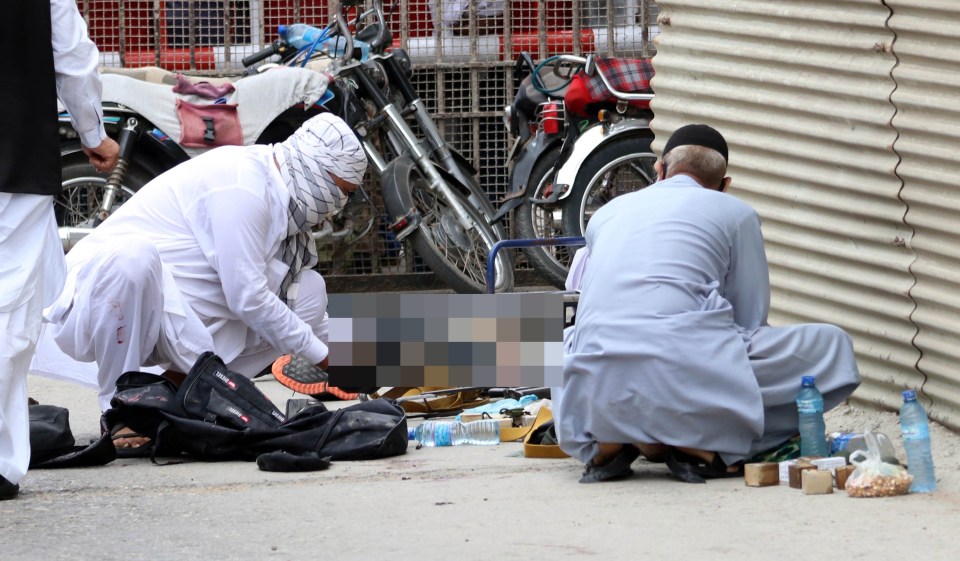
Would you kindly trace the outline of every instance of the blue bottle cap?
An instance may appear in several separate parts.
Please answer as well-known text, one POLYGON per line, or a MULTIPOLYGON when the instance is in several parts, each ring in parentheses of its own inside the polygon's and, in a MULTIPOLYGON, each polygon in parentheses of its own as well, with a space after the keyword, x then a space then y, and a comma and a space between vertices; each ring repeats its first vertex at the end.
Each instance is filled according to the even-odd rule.
POLYGON ((278 35, 283 35, 287 26, 282 24, 278 26, 278 35))
POLYGON ((815 385, 815 377, 813 376, 802 376, 802 377, 801 381, 803 386, 811 386, 815 385))
POLYGON ((916 400, 916 391, 914 390, 905 390, 902 392, 902 396, 904 400, 905 401, 911 401, 916 400))

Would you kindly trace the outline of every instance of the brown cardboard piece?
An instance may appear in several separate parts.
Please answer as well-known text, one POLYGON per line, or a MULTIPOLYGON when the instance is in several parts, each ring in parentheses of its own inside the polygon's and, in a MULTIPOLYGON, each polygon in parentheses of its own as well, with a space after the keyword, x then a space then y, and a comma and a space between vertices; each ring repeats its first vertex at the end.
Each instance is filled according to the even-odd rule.
MULTIPOLYGON (((789 487, 796 489, 801 489, 802 487, 801 472, 812 470, 816 471, 818 467, 812 464, 802 466, 798 464, 789 465, 789 487)), ((826 472, 829 476, 829 472, 826 472)))
POLYGON ((845 490, 846 481, 856 468, 856 465, 848 465, 841 468, 837 468, 835 476, 836 486, 838 490, 845 490))
POLYGON ((761 487, 779 485, 779 464, 770 462, 764 462, 760 463, 749 463, 744 466, 744 477, 746 485, 752 487, 761 487))
POLYGON ((824 494, 829 494, 833 492, 833 478, 831 472, 827 470, 805 469, 801 473, 803 494, 807 495, 824 494))

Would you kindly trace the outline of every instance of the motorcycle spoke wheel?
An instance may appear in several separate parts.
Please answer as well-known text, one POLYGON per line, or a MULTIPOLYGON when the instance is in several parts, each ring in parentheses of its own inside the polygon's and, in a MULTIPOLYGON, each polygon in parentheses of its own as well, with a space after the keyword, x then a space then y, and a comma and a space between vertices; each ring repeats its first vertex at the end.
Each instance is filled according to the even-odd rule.
POLYGON ((656 156, 650 149, 651 138, 624 138, 603 146, 584 161, 567 201, 566 211, 564 215, 564 234, 570 236, 583 236, 590 219, 602 207, 617 197, 643 189, 656 181, 656 173, 654 167, 656 156))
MULTIPOLYGON (((104 196, 106 182, 105 178, 93 175, 66 179, 62 182, 62 193, 54 200, 55 214, 57 218, 58 226, 79 227, 84 225, 91 224, 97 213, 104 196)), ((113 209, 117 208, 131 197, 135 192, 128 187, 122 186, 114 200, 113 209)))
MULTIPOLYGON (((543 155, 533 167, 527 182, 533 189, 528 188, 524 203, 517 208, 515 214, 518 237, 526 239, 532 238, 549 239, 563 236, 563 208, 560 204, 548 205, 541 205, 530 203, 529 198, 543 199, 547 196, 546 192, 552 178, 554 167, 559 158, 559 149, 555 149, 543 155)), ((559 288, 564 288, 572 256, 578 248, 565 246, 536 246, 525 248, 525 253, 532 266, 552 285, 559 288)))
MULTIPOLYGON (((489 228, 476 226, 467 230, 460 225, 452 208, 442 199, 424 187, 415 185, 412 193, 415 206, 421 215, 420 231, 433 252, 459 277, 456 282, 449 282, 457 292, 483 292, 486 286, 487 259, 489 252, 496 240, 489 228)), ((482 220, 478 212, 462 198, 461 200, 476 225, 482 220)), ((442 268, 431 265, 432 269, 442 277, 438 270, 442 268)), ((418 251, 429 262, 429 257, 418 251)), ((502 277, 502 273, 498 270, 498 277, 502 277)))

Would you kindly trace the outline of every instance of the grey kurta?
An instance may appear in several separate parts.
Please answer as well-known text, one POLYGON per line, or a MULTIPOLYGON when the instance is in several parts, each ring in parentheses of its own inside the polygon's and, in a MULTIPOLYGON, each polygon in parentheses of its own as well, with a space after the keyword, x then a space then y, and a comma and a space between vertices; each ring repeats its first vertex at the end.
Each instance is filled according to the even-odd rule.
POLYGON ((565 340, 564 386, 559 396, 556 415, 561 448, 585 463, 597 453, 597 443, 658 443, 717 451, 728 464, 781 443, 797 432, 796 396, 802 375, 814 375, 829 409, 847 397, 860 382, 850 339, 841 329, 826 324, 768 327, 769 280, 759 218, 754 210, 733 196, 702 188, 688 176, 676 176, 606 204, 591 219, 586 235, 589 258, 582 282, 576 322, 565 340))

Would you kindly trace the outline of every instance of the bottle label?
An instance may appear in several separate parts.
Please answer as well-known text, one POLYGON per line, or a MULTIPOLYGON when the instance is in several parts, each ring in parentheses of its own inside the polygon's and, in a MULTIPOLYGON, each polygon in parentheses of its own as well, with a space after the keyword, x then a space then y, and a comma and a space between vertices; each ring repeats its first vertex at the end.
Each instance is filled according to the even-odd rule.
POLYGON ((823 413, 823 404, 817 400, 797 400, 798 412, 801 414, 808 414, 823 413))
POLYGON ((929 430, 928 426, 920 425, 922 426, 906 426, 901 428, 902 435, 904 440, 923 440, 929 438, 929 430))
POLYGON ((447 424, 439 423, 434 427, 434 441, 436 446, 452 446, 452 440, 451 427, 447 424))

